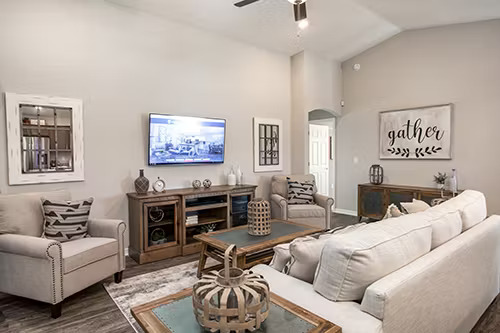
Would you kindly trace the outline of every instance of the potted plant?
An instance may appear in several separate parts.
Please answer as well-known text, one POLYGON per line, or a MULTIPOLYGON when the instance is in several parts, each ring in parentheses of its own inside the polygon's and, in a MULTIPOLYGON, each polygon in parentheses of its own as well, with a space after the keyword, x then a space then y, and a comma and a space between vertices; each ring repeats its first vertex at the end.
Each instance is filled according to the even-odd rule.
POLYGON ((448 177, 446 173, 437 172, 439 173, 436 175, 434 175, 434 181, 437 185, 438 189, 442 190, 440 191, 444 190, 446 180, 448 177))

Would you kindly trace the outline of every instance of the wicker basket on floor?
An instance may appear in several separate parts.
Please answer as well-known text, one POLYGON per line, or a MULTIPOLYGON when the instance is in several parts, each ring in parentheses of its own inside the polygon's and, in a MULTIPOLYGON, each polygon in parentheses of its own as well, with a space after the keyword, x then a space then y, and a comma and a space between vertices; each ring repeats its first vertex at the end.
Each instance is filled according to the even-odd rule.
POLYGON ((250 235, 261 236, 269 235, 271 232, 271 221, 270 223, 271 216, 270 203, 264 199, 258 198, 253 200, 248 203, 248 232, 250 235))

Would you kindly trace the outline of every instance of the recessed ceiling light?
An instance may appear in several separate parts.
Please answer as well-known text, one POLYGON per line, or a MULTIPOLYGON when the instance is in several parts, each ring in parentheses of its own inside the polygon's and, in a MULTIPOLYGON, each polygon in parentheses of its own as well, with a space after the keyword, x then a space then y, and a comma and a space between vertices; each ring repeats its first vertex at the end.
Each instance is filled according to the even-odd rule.
POLYGON ((302 30, 306 29, 309 25, 309 21, 307 19, 303 19, 298 22, 298 27, 302 30))

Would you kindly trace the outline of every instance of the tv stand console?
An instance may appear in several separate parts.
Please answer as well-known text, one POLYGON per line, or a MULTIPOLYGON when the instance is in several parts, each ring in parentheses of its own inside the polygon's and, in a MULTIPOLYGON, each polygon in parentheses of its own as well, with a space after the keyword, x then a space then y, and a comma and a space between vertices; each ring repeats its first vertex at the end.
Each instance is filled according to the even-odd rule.
POLYGON ((174 189, 159 193, 150 192, 144 195, 128 192, 130 241, 129 252, 130 257, 140 264, 151 262, 177 256, 192 254, 201 251, 201 244, 194 239, 195 235, 210 231, 221 230, 247 224, 247 203, 254 198, 256 185, 242 185, 234 186, 222 185, 220 186, 213 186, 208 189, 203 188, 197 189, 192 188, 174 189))

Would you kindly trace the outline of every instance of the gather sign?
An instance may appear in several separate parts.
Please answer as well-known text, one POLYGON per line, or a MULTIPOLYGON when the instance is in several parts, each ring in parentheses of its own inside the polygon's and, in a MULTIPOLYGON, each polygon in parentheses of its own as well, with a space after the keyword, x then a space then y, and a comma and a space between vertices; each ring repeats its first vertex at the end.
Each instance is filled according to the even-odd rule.
POLYGON ((380 159, 451 159, 451 118, 452 104, 434 106, 400 110, 380 112, 380 159))

